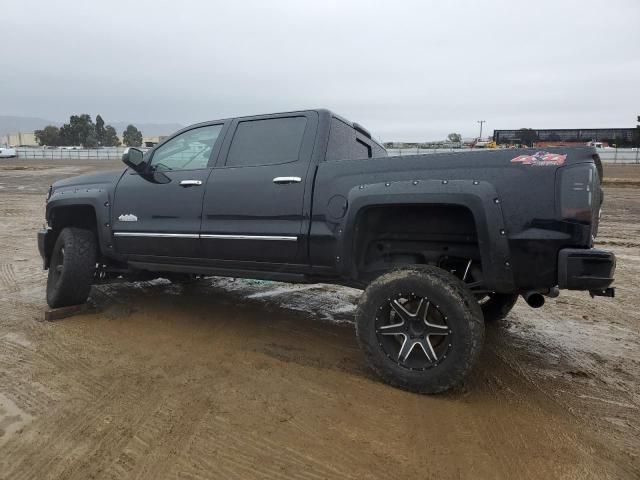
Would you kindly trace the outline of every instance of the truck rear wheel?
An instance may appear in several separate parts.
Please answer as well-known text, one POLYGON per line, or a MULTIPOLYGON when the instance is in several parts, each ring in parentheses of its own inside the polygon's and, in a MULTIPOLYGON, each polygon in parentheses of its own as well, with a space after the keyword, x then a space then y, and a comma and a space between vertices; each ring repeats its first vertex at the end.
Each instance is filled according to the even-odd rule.
POLYGON ((480 306, 475 298, 459 279, 444 270, 430 266, 412 266, 384 274, 369 285, 360 299, 356 313, 356 332, 359 343, 374 371, 386 382, 398 387, 420 393, 438 393, 460 386, 468 376, 477 360, 484 340, 484 323, 480 306))
POLYGON ((47 302, 51 308, 82 304, 87 300, 95 274, 97 253, 97 247, 95 235, 92 231, 73 227, 67 227, 62 230, 58 236, 52 252, 47 283, 47 302))
POLYGON ((480 300, 480 304, 483 314, 485 322, 495 322, 505 318, 515 305, 518 299, 518 294, 507 294, 493 293, 480 300))

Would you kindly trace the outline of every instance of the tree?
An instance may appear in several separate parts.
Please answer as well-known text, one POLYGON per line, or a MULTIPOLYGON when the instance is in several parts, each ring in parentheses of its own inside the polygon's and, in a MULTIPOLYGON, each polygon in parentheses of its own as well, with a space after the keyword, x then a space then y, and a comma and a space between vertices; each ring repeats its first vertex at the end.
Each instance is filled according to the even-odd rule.
POLYGON ((123 138, 123 143, 127 146, 139 147, 142 143, 143 138, 141 133, 135 126, 130 124, 127 127, 123 133, 122 140, 123 138))
POLYGON ((448 141, 452 143, 460 143, 462 139, 462 138, 461 134, 457 133, 450 133, 447 137, 448 141))
POLYGON ((89 132, 88 133, 82 142, 81 142, 83 147, 88 148, 95 148, 98 146, 98 142, 97 137, 95 130, 89 132))
POLYGON ((60 135, 63 145, 77 145, 88 146, 88 144, 95 145, 97 143, 95 127, 89 114, 82 114, 78 116, 74 115, 71 115, 69 123, 64 124, 60 129, 60 135))
POLYGON ((58 146, 62 144, 61 139, 60 132, 60 128, 50 125, 41 130, 36 130, 34 133, 35 137, 38 142, 40 146, 46 145, 51 146, 58 146))
POLYGON ((115 147, 120 146, 121 142, 117 135, 115 128, 110 125, 107 125, 104 130, 104 135, 102 145, 108 147, 115 147))
POLYGON ((98 145, 102 145, 104 141, 105 129, 105 123, 101 116, 99 114, 96 116, 95 129, 96 137, 98 145))

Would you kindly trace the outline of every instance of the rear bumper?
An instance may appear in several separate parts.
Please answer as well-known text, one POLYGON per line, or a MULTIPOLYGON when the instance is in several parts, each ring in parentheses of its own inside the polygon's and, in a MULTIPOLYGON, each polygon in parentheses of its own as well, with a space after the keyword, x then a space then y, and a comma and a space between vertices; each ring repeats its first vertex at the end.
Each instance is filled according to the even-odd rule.
POLYGON ((37 237, 38 249, 41 256, 43 260, 43 268, 47 269, 49 265, 49 259, 47 251, 48 251, 47 246, 47 241, 51 231, 48 229, 43 229, 37 232, 37 237))
POLYGON ((588 290, 592 292, 601 292, 606 290, 613 283, 616 264, 616 259, 614 253, 609 251, 597 249, 571 249, 567 248, 559 251, 558 260, 558 286, 560 289, 579 290, 588 290))

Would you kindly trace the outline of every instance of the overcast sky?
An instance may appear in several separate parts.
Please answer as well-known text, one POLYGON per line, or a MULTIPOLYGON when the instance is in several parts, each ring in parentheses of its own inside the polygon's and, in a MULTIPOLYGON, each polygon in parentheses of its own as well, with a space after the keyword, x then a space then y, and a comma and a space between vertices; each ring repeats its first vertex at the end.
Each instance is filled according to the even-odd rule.
POLYGON ((506 1, 303 0, 55 1, 3 0, 0 12, 0 115, 33 116, 62 120, 75 113, 101 114, 107 121, 174 122, 185 124, 224 117, 321 107, 326 107, 368 127, 380 140, 430 140, 443 138, 452 131, 477 136, 478 120, 486 120, 485 132, 495 128, 546 127, 633 127, 640 110, 640 0, 568 1, 564 0, 506 1))

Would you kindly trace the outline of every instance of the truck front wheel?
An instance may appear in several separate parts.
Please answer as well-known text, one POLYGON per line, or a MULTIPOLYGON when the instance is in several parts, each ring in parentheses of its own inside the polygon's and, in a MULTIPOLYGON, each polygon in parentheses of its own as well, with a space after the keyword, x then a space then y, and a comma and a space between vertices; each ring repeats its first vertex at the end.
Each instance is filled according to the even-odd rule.
POLYGON ((73 305, 82 304, 87 300, 95 274, 97 253, 97 244, 94 233, 89 230, 72 227, 66 227, 60 232, 53 248, 49 269, 47 285, 47 302, 51 308, 55 308, 73 305))
POLYGON ((382 275, 368 286, 361 298, 356 311, 356 332, 359 343, 373 369, 384 381, 401 388, 420 393, 438 393, 460 386, 468 376, 477 360, 484 340, 484 323, 481 309, 476 299, 458 278, 443 270, 429 265, 404 268, 382 275))

